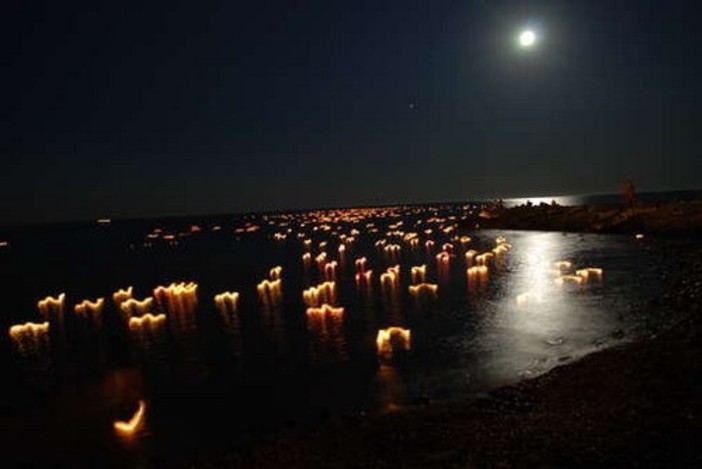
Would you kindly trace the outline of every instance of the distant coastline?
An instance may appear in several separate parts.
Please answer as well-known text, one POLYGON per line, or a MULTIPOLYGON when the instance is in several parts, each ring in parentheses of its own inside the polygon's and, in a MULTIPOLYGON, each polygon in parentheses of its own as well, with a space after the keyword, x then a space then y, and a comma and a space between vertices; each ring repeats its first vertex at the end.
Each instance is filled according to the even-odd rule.
MULTIPOLYGON (((532 204, 537 205, 544 203, 551 204, 553 200, 558 204, 563 206, 606 205, 616 205, 622 203, 622 193, 609 193, 607 194, 580 194, 551 196, 519 197, 507 198, 503 199, 506 207, 512 207, 524 204, 531 200, 532 204)), ((676 190, 672 191, 658 191, 642 192, 635 195, 638 202, 647 204, 662 203, 696 200, 702 199, 702 190, 676 190)))

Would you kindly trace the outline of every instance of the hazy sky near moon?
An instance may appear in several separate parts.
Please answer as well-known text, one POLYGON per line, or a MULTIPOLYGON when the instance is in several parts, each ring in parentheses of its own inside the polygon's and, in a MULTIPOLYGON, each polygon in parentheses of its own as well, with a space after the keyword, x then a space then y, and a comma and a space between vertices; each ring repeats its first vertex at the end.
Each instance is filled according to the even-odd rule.
POLYGON ((695 1, 413 1, 409 0, 209 2, 176 0, 167 2, 5 2, 2 7, 3 88, 1 223, 207 213, 329 206, 617 191, 625 178, 632 178, 640 190, 699 188, 700 54, 695 1), (527 53, 516 46, 515 37, 525 28, 533 28, 538 39, 527 53))

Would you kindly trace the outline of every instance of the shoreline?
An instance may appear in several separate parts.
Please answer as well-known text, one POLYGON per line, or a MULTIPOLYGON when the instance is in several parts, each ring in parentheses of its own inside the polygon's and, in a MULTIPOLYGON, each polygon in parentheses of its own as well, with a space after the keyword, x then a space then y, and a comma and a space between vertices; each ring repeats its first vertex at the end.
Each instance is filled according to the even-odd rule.
POLYGON ((688 234, 699 235, 702 231, 702 200, 691 200, 665 203, 638 203, 631 207, 625 207, 618 205, 602 205, 564 206, 543 204, 537 205, 524 205, 508 208, 495 208, 491 210, 485 210, 478 216, 470 218, 465 224, 465 228, 498 229, 537 230, 600 233, 688 234))
POLYGON ((669 281, 664 296, 650 301, 649 307, 665 304, 688 313, 682 321, 654 335, 642 337, 592 353, 557 367, 541 375, 496 389, 479 398, 439 403, 380 415, 339 417, 318 425, 286 430, 248 448, 233 449, 227 454, 195 461, 195 465, 225 464, 231 467, 299 467, 333 466, 338 467, 472 467, 579 466, 602 464, 613 466, 692 466, 702 460, 702 450, 697 443, 702 430, 702 307, 702 247, 692 246, 684 264, 669 281))
POLYGON ((690 465, 702 458, 702 448, 697 447, 697 436, 701 431, 702 387, 700 380, 702 348, 702 324, 696 319, 687 321, 657 336, 624 344, 593 353, 573 362, 559 366, 540 376, 497 389, 480 398, 439 404, 423 408, 413 408, 377 416, 339 418, 314 428, 287 431, 248 450, 228 454, 222 461, 237 467, 309 467, 320 466, 365 467, 418 466, 463 467, 519 467, 527 465, 563 466, 602 464, 619 466, 646 465, 690 465))

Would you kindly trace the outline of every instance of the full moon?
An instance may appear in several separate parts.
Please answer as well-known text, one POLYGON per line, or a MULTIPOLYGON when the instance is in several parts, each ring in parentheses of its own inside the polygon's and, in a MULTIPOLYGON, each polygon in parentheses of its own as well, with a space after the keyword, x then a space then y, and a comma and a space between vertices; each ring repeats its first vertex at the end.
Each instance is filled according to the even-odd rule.
POLYGON ((519 42, 522 47, 529 47, 533 45, 536 39, 536 36, 534 32, 530 30, 526 30, 522 32, 521 32, 519 36, 519 42))

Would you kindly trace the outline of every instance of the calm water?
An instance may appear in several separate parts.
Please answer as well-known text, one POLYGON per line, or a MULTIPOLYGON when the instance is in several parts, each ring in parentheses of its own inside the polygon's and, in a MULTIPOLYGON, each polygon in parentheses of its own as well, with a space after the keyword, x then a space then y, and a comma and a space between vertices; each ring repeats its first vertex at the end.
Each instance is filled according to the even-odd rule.
POLYGON ((28 228, 8 233, 10 246, 0 251, 4 331, 14 324, 42 320, 35 303, 48 295, 66 293, 64 320, 51 323, 48 342, 40 342, 21 353, 4 332, 1 363, 4 371, 3 448, 9 460, 136 463, 194 458, 253 441, 281 428, 310 424, 335 415, 389 411, 426 402, 469 396, 540 373, 595 350, 674 323, 678 313, 644 307, 645 301, 659 295, 664 277, 674 270, 678 261, 668 248, 671 240, 617 235, 588 235, 539 232, 463 231, 460 223, 470 206, 447 205, 434 207, 222 217, 218 219, 146 221, 28 228), (169 304, 153 305, 150 311, 166 313, 166 323, 147 335, 135 335, 112 300, 113 291, 132 285, 134 299, 149 297, 155 287, 181 281, 197 282, 197 304, 177 313, 169 304), (314 258, 324 251, 328 262, 336 259, 336 305, 344 308, 343 316, 315 322, 307 316, 302 291, 325 280, 314 258), (487 261, 489 272, 484 282, 467 282, 465 251, 487 252, 495 248, 497 237, 504 237, 512 248, 487 261), (379 358, 375 341, 379 328, 398 325, 411 331, 410 350, 379 358), (117 438, 111 425, 115 419, 128 419, 140 399, 147 401, 146 427, 132 440, 117 438), (263 305, 256 287, 277 264, 282 267, 282 293, 273 304, 263 305), (427 265, 426 281, 438 286, 437 296, 410 297, 410 266, 427 265), (100 323, 79 317, 72 311, 75 303, 104 296, 105 306, 100 323), (601 278, 594 274, 581 285, 557 284, 558 277, 589 266, 604 269, 601 278), (224 290, 240 292, 238 310, 223 315, 215 308, 213 297, 224 290), (382 288, 379 275, 397 262, 401 267, 399 288, 382 288), (357 285, 355 260, 363 256, 374 273, 369 287, 357 285), (448 242, 449 266, 439 265, 436 256, 448 242), (400 245, 400 253, 387 252, 377 241, 400 245), (560 273, 553 263, 563 260, 573 264, 560 273), (310 251, 312 261, 306 266, 301 256, 310 251))

